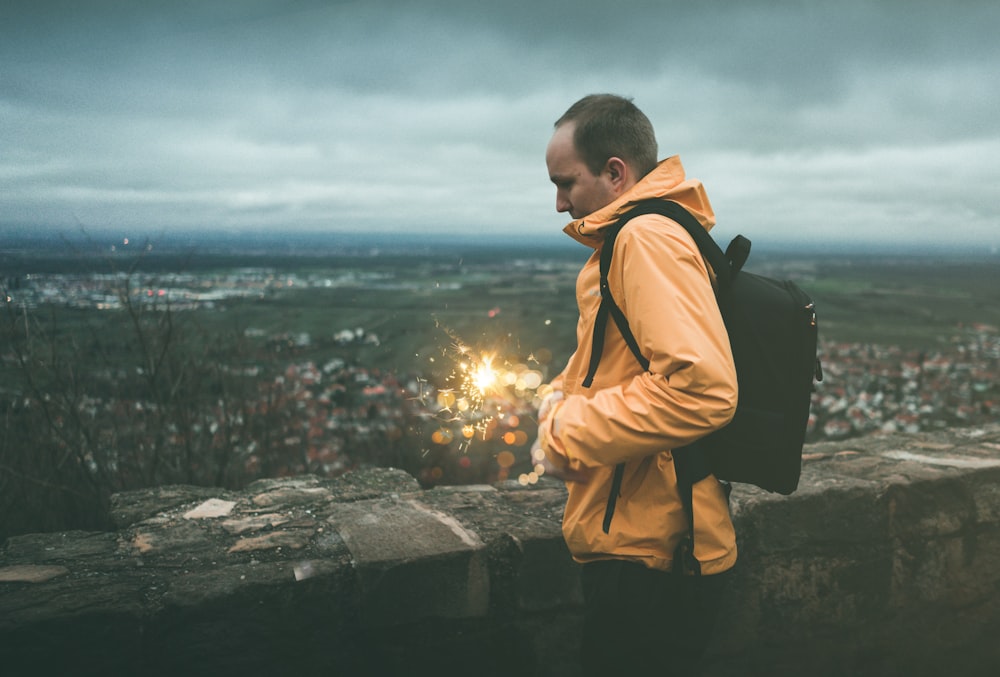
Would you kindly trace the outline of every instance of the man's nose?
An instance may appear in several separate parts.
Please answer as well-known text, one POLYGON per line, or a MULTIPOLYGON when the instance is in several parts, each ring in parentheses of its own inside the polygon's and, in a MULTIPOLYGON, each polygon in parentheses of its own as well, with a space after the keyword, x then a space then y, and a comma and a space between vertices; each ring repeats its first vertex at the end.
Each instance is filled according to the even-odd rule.
POLYGON ((557 194, 556 203, 556 208, 557 212, 561 213, 570 211, 571 206, 570 202, 557 194))

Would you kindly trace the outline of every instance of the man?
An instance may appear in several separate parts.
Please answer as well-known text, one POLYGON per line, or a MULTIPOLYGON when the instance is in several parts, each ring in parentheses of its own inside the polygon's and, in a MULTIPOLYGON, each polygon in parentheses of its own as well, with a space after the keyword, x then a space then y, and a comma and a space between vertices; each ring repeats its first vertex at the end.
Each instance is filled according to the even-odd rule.
POLYGON ((568 497, 563 520, 563 535, 574 558, 581 563, 586 617, 582 641, 584 670, 589 674, 691 674, 710 637, 723 576, 736 561, 735 536, 723 487, 712 475, 694 484, 695 554, 701 565, 702 577, 672 573, 675 547, 688 530, 671 453, 730 422, 735 410, 738 386, 726 330, 713 294, 712 275, 690 236, 678 223, 659 215, 636 216, 617 236, 608 279, 611 294, 627 318, 643 355, 649 358, 649 371, 643 371, 613 322, 609 323, 599 368, 591 388, 581 386, 590 360, 591 336, 600 298, 599 256, 605 230, 638 201, 657 198, 679 202, 708 230, 714 223, 714 215, 701 182, 686 178, 677 156, 658 162, 655 134, 647 117, 628 99, 612 95, 590 95, 575 103, 557 122, 545 155, 549 173, 556 188, 556 209, 573 217, 564 232, 595 250, 577 278, 578 346, 562 373, 551 383, 555 393, 539 409, 539 437, 532 452, 548 473, 567 480, 568 497), (625 470, 608 530, 603 529, 615 465, 624 462, 625 470))

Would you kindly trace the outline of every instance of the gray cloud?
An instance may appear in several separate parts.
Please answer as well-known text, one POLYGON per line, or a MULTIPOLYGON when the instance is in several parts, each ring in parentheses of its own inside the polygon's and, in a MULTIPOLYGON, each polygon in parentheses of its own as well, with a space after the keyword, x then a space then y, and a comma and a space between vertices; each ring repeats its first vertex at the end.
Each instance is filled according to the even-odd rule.
POLYGON ((565 219, 556 213, 542 158, 552 122, 574 99, 596 90, 632 95, 657 126, 662 155, 680 153, 690 173, 704 179, 720 217, 720 232, 732 228, 776 239, 997 243, 1000 91, 992 84, 1000 62, 1000 7, 992 2, 661 2, 389 2, 255 1, 145 2, 28 0, 0 8, 0 230, 26 227, 165 228, 380 230, 421 229, 531 233, 558 232, 565 219))

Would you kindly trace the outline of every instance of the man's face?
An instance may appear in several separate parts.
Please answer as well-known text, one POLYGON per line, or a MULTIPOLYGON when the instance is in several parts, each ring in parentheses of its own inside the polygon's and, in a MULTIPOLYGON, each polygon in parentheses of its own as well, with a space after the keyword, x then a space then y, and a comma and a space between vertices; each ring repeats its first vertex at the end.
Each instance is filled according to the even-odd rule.
POLYGON ((547 148, 546 161, 551 181, 556 187, 556 212, 568 212, 573 219, 579 219, 592 213, 612 202, 618 195, 611 181, 611 176, 607 170, 598 175, 593 174, 577 152, 573 138, 575 122, 567 122, 556 129, 547 148))

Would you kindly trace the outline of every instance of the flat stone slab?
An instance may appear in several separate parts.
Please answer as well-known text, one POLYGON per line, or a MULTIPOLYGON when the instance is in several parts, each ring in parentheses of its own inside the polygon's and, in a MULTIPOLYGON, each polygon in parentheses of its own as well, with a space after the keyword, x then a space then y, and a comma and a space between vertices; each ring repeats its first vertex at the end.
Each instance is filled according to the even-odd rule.
POLYGON ((47 581, 57 577, 69 574, 69 569, 62 566, 32 565, 17 565, 0 568, 0 582, 8 583, 13 582, 39 583, 47 581))
POLYGON ((234 501, 228 501, 216 498, 212 498, 197 506, 197 507, 184 513, 183 517, 186 519, 199 519, 219 517, 229 515, 237 503, 234 501))
POLYGON ((430 508, 415 500, 401 500, 389 499, 364 501, 339 505, 331 512, 330 521, 338 530, 356 562, 361 565, 382 562, 402 561, 481 549, 484 545, 476 534, 464 528, 455 518, 430 508))
POLYGON ((487 550, 479 536, 462 526, 454 517, 432 509, 414 499, 388 498, 337 505, 328 519, 341 536, 353 559, 361 584, 361 619, 364 626, 389 626, 411 622, 430 617, 459 618, 485 616, 488 611, 490 589, 487 550))
POLYGON ((944 455, 932 455, 904 450, 894 450, 883 453, 884 457, 900 461, 907 461, 936 466, 973 469, 1000 467, 1000 458, 982 458, 966 456, 944 455))

